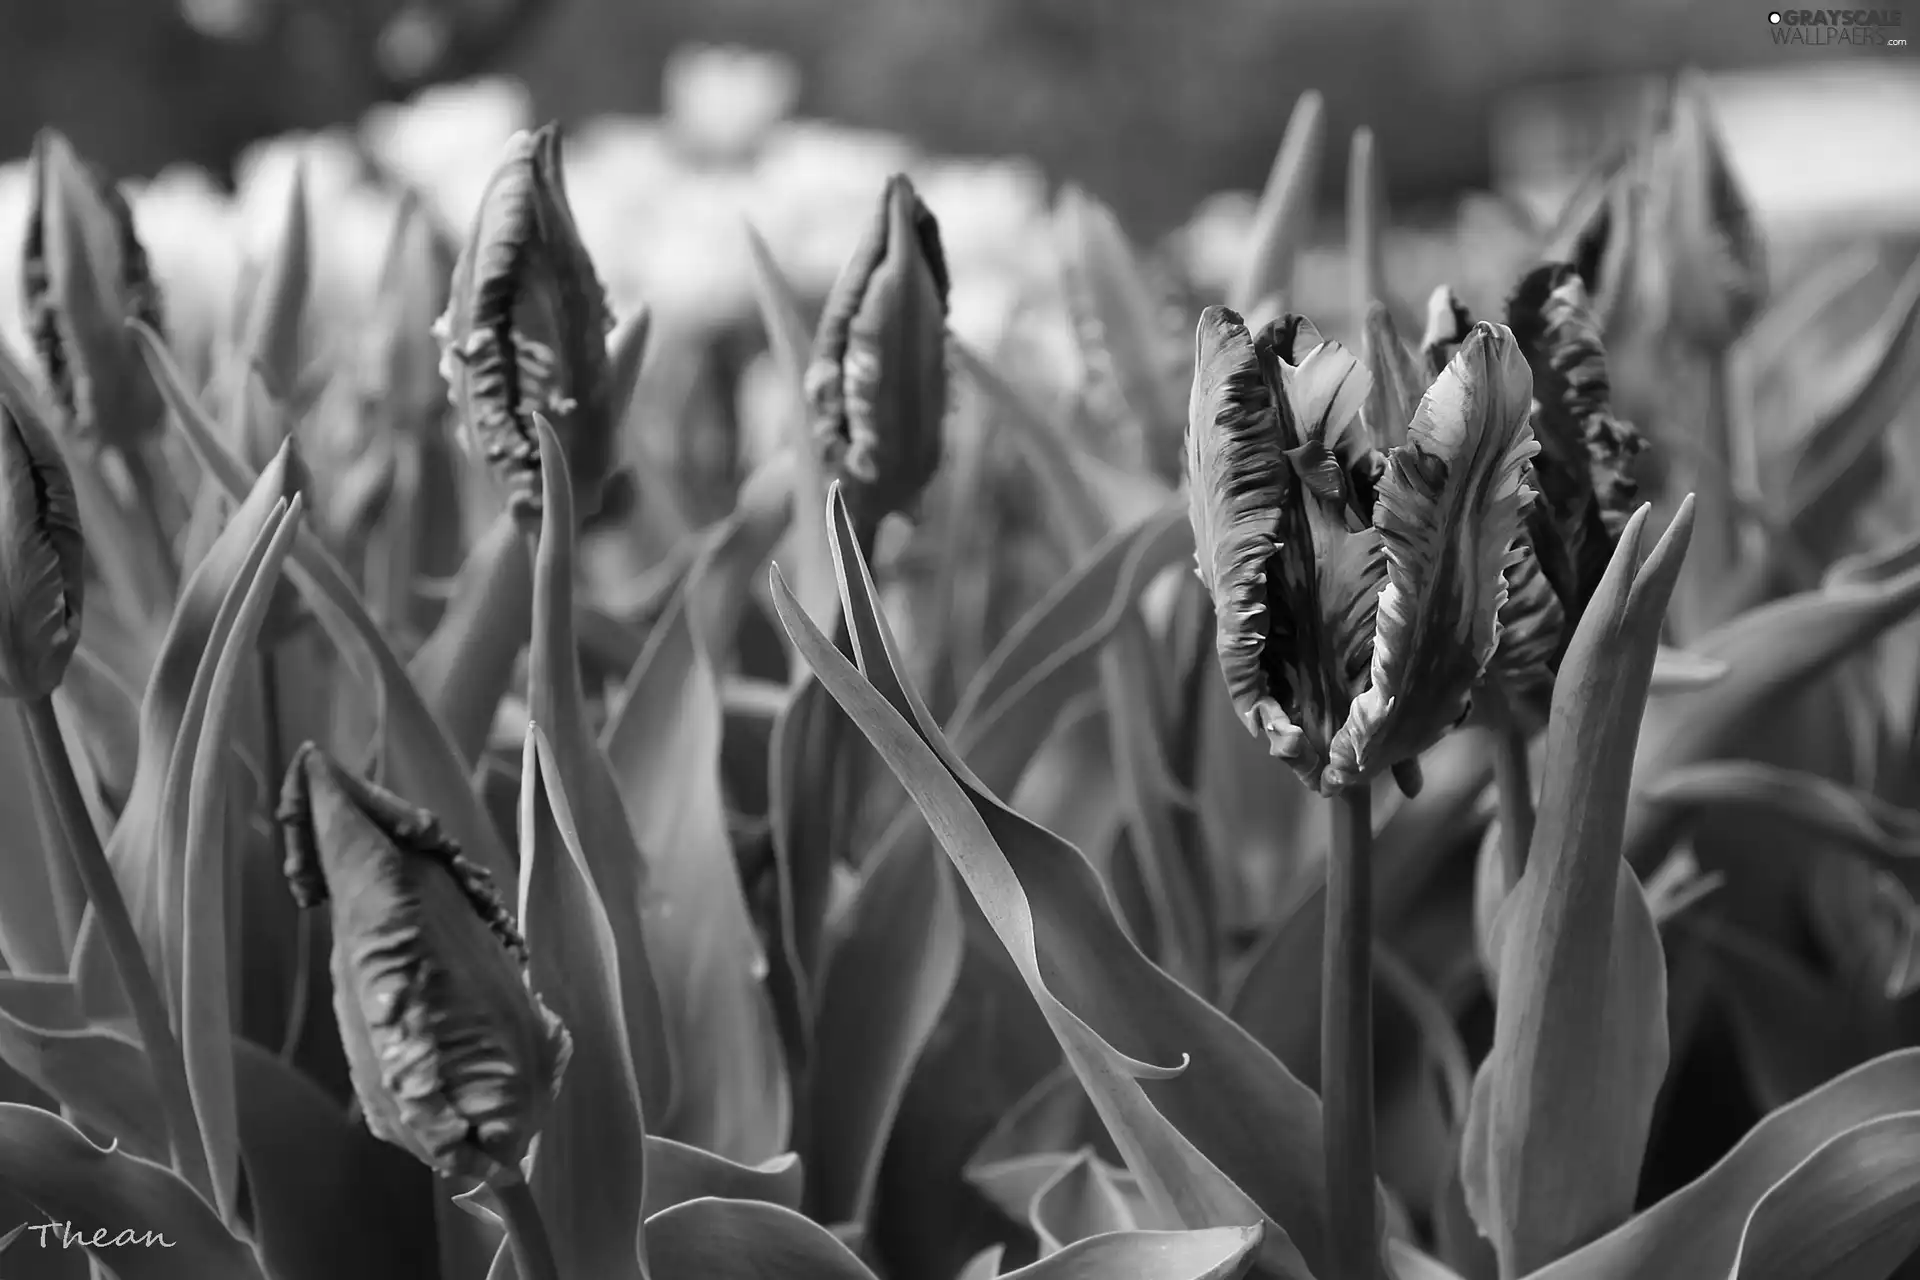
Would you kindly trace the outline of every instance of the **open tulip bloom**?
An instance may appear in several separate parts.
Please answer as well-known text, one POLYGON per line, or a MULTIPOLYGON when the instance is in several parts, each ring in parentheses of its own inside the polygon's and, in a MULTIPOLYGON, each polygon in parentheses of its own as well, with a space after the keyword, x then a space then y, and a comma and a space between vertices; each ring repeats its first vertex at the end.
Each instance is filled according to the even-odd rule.
POLYGON ((1355 357, 1337 343, 1320 342, 1309 324, 1289 316, 1252 335, 1237 313, 1215 305, 1200 317, 1188 436, 1189 490, 1199 576, 1216 603, 1218 659, 1243 723, 1312 788, 1331 797, 1416 758, 1464 720, 1474 687, 1494 654, 1524 512, 1534 496, 1522 477, 1538 447, 1529 421, 1533 376, 1510 330, 1486 323, 1476 325, 1414 411, 1403 445, 1378 450, 1359 415, 1372 379, 1355 357))

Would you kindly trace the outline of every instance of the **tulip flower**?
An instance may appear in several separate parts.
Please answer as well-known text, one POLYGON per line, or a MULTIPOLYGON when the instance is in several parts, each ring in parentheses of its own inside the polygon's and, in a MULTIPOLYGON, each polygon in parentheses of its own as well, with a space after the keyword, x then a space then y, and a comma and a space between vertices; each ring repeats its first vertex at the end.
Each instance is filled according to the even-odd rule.
POLYGON ((1532 424, 1541 451, 1531 464, 1541 499, 1527 511, 1526 555, 1509 576, 1510 591, 1495 668, 1511 693, 1522 695, 1529 723, 1542 723, 1560 655, 1601 580, 1638 493, 1630 471, 1633 459, 1647 447, 1635 428, 1612 415, 1609 371, 1596 311, 1577 267, 1567 263, 1543 263, 1525 273, 1506 303, 1506 319, 1533 374, 1532 424))
POLYGON ((829 478, 839 480, 857 531, 867 538, 886 514, 910 511, 937 469, 942 451, 948 392, 946 316, 950 283, 937 222, 904 176, 895 175, 887 184, 872 223, 833 286, 817 329, 804 383, 813 437, 829 478))
POLYGON ((1222 671, 1242 720, 1311 787, 1329 795, 1352 788, 1431 747, 1465 716, 1471 691, 1494 652, 1508 565, 1531 492, 1522 482, 1523 468, 1537 450, 1528 419, 1532 376, 1510 332, 1487 324, 1477 325, 1416 408, 1403 445, 1379 452, 1358 420, 1372 380, 1340 344, 1320 342, 1294 361, 1312 327, 1289 317, 1252 336, 1236 313, 1213 306, 1200 319, 1188 441, 1190 496, 1200 578, 1215 600, 1222 671))
POLYGON ((31 335, 63 426, 82 442, 131 450, 157 435, 164 422, 163 404, 138 354, 126 321, 136 318, 159 332, 162 326, 158 292, 125 199, 105 174, 79 157, 63 136, 48 129, 37 138, 33 160, 33 194, 28 216, 22 277, 31 335))
POLYGON ((340 768, 309 742, 297 752, 286 777, 278 816, 286 835, 286 874, 295 898, 304 907, 331 906, 335 1008, 355 1090, 370 1130, 445 1175, 477 1178, 497 1186, 521 1181, 520 1164, 548 1114, 570 1051, 569 1034, 530 988, 524 943, 486 873, 464 858, 431 815, 340 768))
POLYGON ((510 489, 515 512, 527 517, 539 515, 539 450, 532 415, 540 412, 555 424, 566 447, 583 521, 599 513, 603 486, 617 461, 617 417, 624 407, 613 385, 607 343, 614 324, 604 289, 578 231, 564 187, 557 128, 515 134, 480 203, 470 236, 455 269, 448 308, 435 325, 451 402, 459 414, 462 441, 492 465, 510 489))
POLYGON ((84 546, 76 494, 68 467, 49 428, 31 411, 0 405, 0 696, 22 700, 45 699, 60 685, 80 637, 84 586, 84 546))

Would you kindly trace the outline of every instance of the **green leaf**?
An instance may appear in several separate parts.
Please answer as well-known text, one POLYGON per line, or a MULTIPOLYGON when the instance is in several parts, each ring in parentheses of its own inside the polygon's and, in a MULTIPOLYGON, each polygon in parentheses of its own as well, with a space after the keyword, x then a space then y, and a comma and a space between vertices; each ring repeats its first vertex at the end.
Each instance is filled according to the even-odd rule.
POLYGON ((130 1154, 164 1164, 168 1158, 168 1140, 151 1072, 136 1035, 128 1031, 87 1021, 72 983, 66 978, 0 974, 0 1059, 74 1113, 75 1118, 118 1140, 130 1154))
POLYGON ((1291 296, 1296 262, 1311 233, 1325 131, 1325 107, 1321 93, 1308 89, 1296 101, 1255 214, 1241 278, 1236 282, 1230 301, 1234 309, 1244 314, 1262 309, 1285 310, 1275 303, 1291 296))
POLYGON ((856 670, 809 622, 775 570, 775 604, 784 625, 821 682, 868 736, 910 792, 999 937, 1157 1211, 1191 1226, 1279 1224, 1265 1236, 1264 1274, 1304 1277, 1321 1244, 1323 1195, 1319 1102, 1237 1026, 1150 963, 1127 938, 1093 869, 1080 853, 1003 806, 966 771, 899 674, 892 637, 874 602, 873 588, 843 506, 835 502, 831 514, 844 603, 865 673, 856 670))
POLYGON ((575 579, 575 530, 573 497, 565 453, 549 423, 536 416, 541 451, 542 517, 534 565, 533 622, 528 664, 529 713, 551 746, 551 764, 541 761, 550 786, 564 790, 578 824, 579 843, 612 934, 629 1054, 648 1114, 663 1119, 672 1116, 677 1082, 673 1053, 679 1047, 668 1035, 660 985, 652 964, 648 928, 658 891, 650 882, 650 861, 635 839, 621 793, 621 783, 595 735, 581 680, 573 622, 572 598, 575 579))
POLYGON ((845 1280, 873 1280, 871 1271, 828 1231, 789 1209, 759 1201, 707 1198, 682 1203, 646 1219, 646 1248, 656 1271, 675 1280, 845 1280))
POLYGON ((1096 1236, 1156 1226, 1150 1208, 1143 1203, 1136 1186, 1131 1201, 1114 1174, 1091 1150, 1083 1149, 1065 1161, 1032 1196, 1027 1216, 1043 1257, 1058 1253, 1065 1247, 1096 1236))
POLYGON ((1004 1246, 995 1245, 981 1251, 970 1260, 956 1278, 956 1280, 997 1280, 1005 1250, 1004 1246))
POLYGON ((1901 1169, 1873 1168, 1888 1137, 1906 1154, 1913 1149, 1908 1118, 1920 1107, 1920 1050, 1908 1049, 1865 1064, 1764 1117, 1713 1169, 1601 1238, 1533 1273, 1527 1280, 1686 1280, 1735 1275, 1746 1236, 1758 1225, 1755 1245, 1780 1240, 1783 1227, 1802 1237, 1809 1252, 1787 1262, 1811 1262, 1813 1269, 1763 1270, 1770 1259, 1752 1256, 1737 1275, 1875 1280, 1888 1274, 1885 1264, 1858 1272, 1821 1270, 1853 1247, 1864 1246, 1861 1264, 1884 1258, 1885 1236, 1874 1240, 1890 1210, 1912 1221, 1914 1188, 1911 1155, 1903 1156, 1901 1169), (1901 1122, 1884 1129, 1873 1124, 1891 1118, 1901 1122))
POLYGON ((1860 1124, 1823 1146, 1764 1196, 1748 1220, 1731 1280, 1884 1280, 1920 1246, 1920 1163, 1911 1158, 1920 1143, 1920 1111, 1911 1111, 1860 1124))
POLYGON ((1444 1264, 1399 1240, 1391 1240, 1388 1246, 1389 1261, 1395 1280, 1463 1280, 1458 1274, 1444 1264))
MULTIPOLYGON (((230 1001, 228 885, 236 878, 233 860, 239 851, 228 850, 228 772, 236 686, 244 663, 251 659, 292 542, 302 523, 302 497, 296 493, 290 505, 278 506, 264 534, 271 539, 259 554, 229 630, 201 664, 208 683, 190 768, 178 794, 184 803, 184 847, 178 860, 182 873, 178 987, 179 1033, 189 1090, 205 1149, 217 1209, 226 1222, 238 1220, 239 1141, 233 1066, 233 1012, 230 1001)), ((174 829, 173 803, 168 803, 168 827, 174 829)))
MULTIPOLYGON (((283 450, 264 468, 188 580, 152 668, 140 712, 140 738, 133 786, 105 848, 148 960, 170 1004, 177 1002, 178 908, 175 902, 180 868, 167 866, 186 838, 183 829, 169 846, 169 784, 176 770, 189 769, 205 692, 196 698, 197 676, 206 654, 216 651, 239 605, 241 591, 264 554, 279 505, 287 494, 292 455, 283 450)), ((72 969, 88 1012, 97 1017, 124 1016, 126 1000, 98 929, 88 929, 77 947, 72 969)))
POLYGON ((792 1114, 790 1087, 777 1026, 761 977, 768 968, 734 860, 719 772, 723 717, 719 687, 682 598, 655 627, 602 735, 606 763, 634 845, 645 860, 647 910, 642 926, 676 1074, 674 1108, 653 1125, 658 1132, 734 1160, 757 1163, 787 1150, 792 1114))
POLYGON ((688 1201, 709 1197, 763 1201, 797 1212, 802 1202, 803 1172, 798 1156, 788 1152, 751 1167, 733 1162, 703 1149, 648 1134, 645 1145, 647 1170, 643 1216, 647 1218, 688 1201))
POLYGON ((1920 567, 1883 582, 1836 584, 1788 597, 1738 616, 1689 645, 1694 653, 1727 666, 1728 674, 1706 688, 1653 701, 1643 721, 1626 828, 1626 856, 1638 868, 1657 860, 1674 837, 1680 812, 1651 798, 1657 785, 1685 766, 1736 754, 1787 696, 1801 692, 1840 662, 1920 610, 1920 567))
MULTIPOLYGON (((530 727, 523 758, 520 804, 521 875, 520 915, 529 946, 533 988, 572 1034, 573 1052, 562 1076, 553 1114, 538 1139, 529 1183, 553 1241, 560 1273, 616 1280, 646 1280, 650 1272, 639 1240, 647 1196, 646 1137, 641 1087, 633 1060, 615 928, 595 879, 554 752, 537 724, 530 727)), ((544 520, 566 520, 566 503, 556 509, 550 470, 544 520)))
POLYGON ((1109 1280, 1120 1276, 1132 1280, 1234 1280, 1247 1274, 1259 1256, 1262 1228, 1257 1226, 1173 1232, 1140 1231, 1108 1234, 1081 1241, 1024 1268, 1005 1274, 1001 1280, 1109 1280))
POLYGON ((915 839, 887 849, 870 862, 823 974, 815 1009, 809 1160, 810 1213, 824 1222, 867 1222, 887 1140, 910 1075, 937 1024, 960 972, 964 935, 950 869, 938 851, 915 839))
POLYGON ((1631 518, 1562 662, 1554 693, 1539 811, 1525 871, 1500 908, 1489 949, 1497 962, 1495 1042, 1477 1077, 1463 1141, 1461 1176, 1473 1218, 1493 1242, 1505 1275, 1523 1275, 1624 1221, 1632 1211, 1656 1097, 1665 1076, 1668 1056, 1665 961, 1658 932, 1639 882, 1620 857, 1623 816, 1635 742, 1660 632, 1693 529, 1690 497, 1642 565, 1640 549, 1649 507, 1631 518))
MULTIPOLYGON (((248 1246, 233 1237, 193 1189, 164 1167, 123 1152, 98 1148, 75 1128, 51 1113, 15 1104, 0 1104, 0 1182, 18 1191, 55 1222, 68 1223, 89 1242, 87 1252, 109 1268, 119 1280, 265 1280, 248 1246), (160 1247, 150 1232, 164 1236, 169 1247, 160 1247)), ((49 1231, 49 1245, 60 1237, 49 1231)))
POLYGON ((1753 761, 1721 760, 1681 768, 1655 782, 1645 794, 1651 804, 1691 811, 1732 806, 1793 827, 1816 839, 1822 848, 1840 848, 1887 870, 1910 872, 1920 865, 1920 813, 1891 804, 1869 793, 1802 771, 1753 761))
MULTIPOLYGON (((468 771, 378 626, 360 602, 343 568, 307 529, 302 531, 292 553, 291 575, 345 660, 351 661, 363 648, 370 657, 387 702, 385 759, 390 787, 436 814, 462 849, 501 883, 511 882, 515 870, 502 840, 469 785, 468 771)), ((249 467, 223 444, 166 347, 150 329, 134 325, 151 372, 209 479, 238 501, 255 482, 249 467)))
POLYGON ((532 606, 532 572, 526 539, 512 513, 502 512, 474 546, 454 581, 450 597, 436 629, 408 662, 408 671, 426 706, 445 729, 460 760, 471 766, 479 760, 493 728, 498 706, 511 684, 519 655, 528 640, 532 606))
POLYGON ((1910 267, 1878 323, 1858 340, 1859 354, 1842 358, 1840 368, 1861 368, 1864 374, 1823 409, 1798 445, 1785 505, 1790 529, 1815 549, 1832 548, 1835 525, 1844 530, 1869 495, 1887 480, 1885 437, 1910 406, 1916 386, 1920 386, 1920 262, 1910 267))
POLYGON ((434 1174, 401 1149, 377 1139, 313 1081, 260 1046, 236 1038, 234 1048, 240 1144, 252 1209, 251 1219, 261 1255, 274 1280, 413 1280, 431 1273, 435 1244, 431 1207, 439 1192, 434 1174))
POLYGON ((0 709, 0 775, 16 782, 0 788, 0 830, 7 833, 4 856, 0 856, 0 960, 17 975, 65 975, 71 959, 56 903, 55 858, 64 858, 64 850, 41 826, 41 804, 36 802, 36 759, 22 716, 25 708, 10 701, 0 709))

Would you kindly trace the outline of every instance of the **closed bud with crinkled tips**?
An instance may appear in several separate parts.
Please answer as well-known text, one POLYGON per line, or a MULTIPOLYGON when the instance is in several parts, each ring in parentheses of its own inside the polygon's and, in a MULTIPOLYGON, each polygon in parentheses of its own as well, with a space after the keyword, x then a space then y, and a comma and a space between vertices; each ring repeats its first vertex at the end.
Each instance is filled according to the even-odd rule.
MULTIPOLYGON (((28 701, 48 696, 60 685, 80 636, 83 600, 84 545, 77 500, 68 467, 52 434, 33 405, 14 405, 9 398, 0 402, 0 696, 28 701)), ((10 370, 6 382, 18 386, 25 380, 18 370, 10 370)))
POLYGON ((1671 333, 1698 351, 1722 352, 1742 334, 1764 306, 1767 295, 1767 274, 1761 240, 1748 200, 1729 162, 1700 77, 1691 71, 1680 78, 1674 93, 1669 124, 1653 156, 1650 283, 1663 304, 1658 311, 1671 333))
POLYGON ((137 319, 159 332, 162 326, 158 292, 125 199, 109 176, 80 158, 62 135, 47 129, 36 140, 32 165, 33 183, 25 236, 22 282, 28 329, 61 420, 54 424, 89 445, 134 449, 158 434, 164 424, 164 405, 141 360, 126 321, 137 319))
POLYGON ((286 874, 295 898, 304 907, 330 908, 335 1009, 355 1091, 371 1131, 442 1173, 503 1184, 521 1178, 520 1165, 550 1112, 571 1048, 567 1031, 530 988, 525 945, 486 873, 466 860, 431 815, 341 768, 309 742, 296 755, 285 780, 278 816, 286 836, 286 874))
POLYGON ((553 423, 565 447, 582 522, 598 515, 603 486, 617 459, 617 406, 609 372, 607 341, 614 324, 605 291, 575 224, 563 183, 558 129, 550 123, 534 133, 516 133, 484 194, 469 237, 455 269, 447 310, 435 325, 451 401, 459 415, 462 440, 506 483, 514 510, 532 520, 540 513, 539 446, 532 415, 541 413, 553 423))
POLYGON ((805 382, 813 439, 830 478, 838 479, 856 528, 868 538, 887 513, 910 513, 940 464, 948 399, 948 338, 946 324, 950 281, 937 223, 904 175, 889 179, 873 221, 833 286, 815 336, 805 382))

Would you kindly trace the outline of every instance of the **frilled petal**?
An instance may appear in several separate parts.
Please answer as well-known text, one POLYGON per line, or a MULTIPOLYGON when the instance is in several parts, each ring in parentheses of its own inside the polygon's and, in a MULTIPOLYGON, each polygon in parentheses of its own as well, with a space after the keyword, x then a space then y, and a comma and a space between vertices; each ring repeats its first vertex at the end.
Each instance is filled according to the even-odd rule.
POLYGON ((1569 632, 1561 605, 1531 546, 1524 538, 1506 575, 1508 591, 1498 615, 1500 634, 1485 679, 1498 686, 1503 699, 1530 729, 1544 724, 1558 663, 1569 632))
POLYGON ((24 699, 46 697, 60 684, 80 636, 84 590, 84 546, 77 500, 68 467, 50 431, 27 406, 18 413, 0 404, 0 696, 24 699))
POLYGON ((339 768, 308 743, 289 771, 279 816, 288 837, 287 878, 299 902, 331 905, 336 1010, 355 1088, 371 1130, 449 1176, 514 1176, 549 1110, 571 1047, 566 1031, 532 991, 526 981, 524 944, 485 872, 468 862, 431 816, 339 768))
POLYGON ((1531 492, 1523 481, 1526 463, 1538 450, 1529 425, 1531 375, 1510 331, 1483 322, 1474 328, 1456 356, 1423 398, 1409 429, 1407 444, 1389 454, 1374 513, 1387 560, 1387 584, 1380 595, 1369 685, 1354 702, 1345 724, 1334 738, 1322 786, 1327 792, 1349 787, 1429 748, 1465 716, 1473 688, 1493 656, 1508 590, 1506 577, 1531 492))
POLYGON ((585 520, 598 512, 602 486, 616 459, 617 442, 610 408, 607 339, 614 323, 604 289, 577 230, 564 188, 557 128, 549 124, 536 132, 515 134, 482 199, 471 234, 456 268, 448 309, 434 328, 442 347, 441 367, 470 446, 480 452, 510 486, 517 509, 533 514, 539 507, 539 453, 532 415, 542 413, 559 427, 585 520))
POLYGON ((1211 305, 1201 315, 1196 334, 1195 374, 1190 399, 1186 449, 1190 517, 1196 540, 1196 569, 1215 606, 1219 662, 1236 711, 1256 736, 1284 716, 1262 660, 1275 620, 1268 606, 1268 567, 1276 552, 1287 479, 1274 401, 1251 337, 1240 315, 1224 307, 1211 305))
POLYGON ((1543 503, 1529 517, 1533 546, 1572 623, 1576 622, 1604 570, 1638 492, 1630 472, 1635 458, 1647 445, 1635 429, 1612 415, 1609 370, 1598 317, 1581 274, 1571 263, 1543 263, 1525 273, 1507 301, 1506 318, 1534 376, 1534 428, 1542 450, 1535 463, 1543 503))

